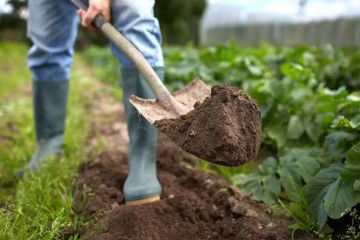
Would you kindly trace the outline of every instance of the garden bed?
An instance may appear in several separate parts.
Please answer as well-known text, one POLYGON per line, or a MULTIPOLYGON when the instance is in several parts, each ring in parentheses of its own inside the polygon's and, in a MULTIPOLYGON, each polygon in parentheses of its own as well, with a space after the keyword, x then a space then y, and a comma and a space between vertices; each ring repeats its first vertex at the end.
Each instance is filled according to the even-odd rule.
MULTIPOLYGON (((229 181, 215 175, 201 171, 196 168, 196 159, 180 150, 163 136, 160 137, 158 148, 158 174, 163 190, 160 202, 139 206, 124 206, 122 188, 127 175, 127 139, 123 108, 120 104, 111 104, 104 102, 99 104, 99 108, 109 110, 101 113, 93 122, 91 144, 99 144, 95 139, 100 136, 104 142, 104 146, 102 150, 89 156, 89 161, 80 167, 79 174, 74 189, 75 200, 72 209, 79 215, 93 219, 87 229, 82 229, 80 235, 84 239, 205 239, 291 239, 291 230, 287 229, 289 222, 268 214, 264 206, 253 201, 250 197, 234 186, 231 186, 229 181)), ((300 236, 296 239, 308 239, 308 236, 300 236)), ((64 233, 70 235, 73 231, 68 229, 64 233)))

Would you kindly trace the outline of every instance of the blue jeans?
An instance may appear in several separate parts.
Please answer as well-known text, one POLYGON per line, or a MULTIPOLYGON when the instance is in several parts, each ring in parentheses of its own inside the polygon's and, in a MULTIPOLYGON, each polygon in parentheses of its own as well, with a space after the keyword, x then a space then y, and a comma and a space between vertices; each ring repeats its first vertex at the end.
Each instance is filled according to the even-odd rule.
MULTIPOLYGON (((68 0, 28 0, 29 15, 27 35, 31 38, 33 45, 29 51, 28 56, 28 65, 32 72, 34 81, 51 80, 69 80, 73 59, 74 51, 73 47, 76 39, 78 23, 78 19, 75 6, 68 0)), ((114 20, 114 25, 128 40, 134 44, 153 67, 163 67, 164 63, 161 46, 161 35, 158 21, 154 16, 153 8, 154 0, 112 0, 112 16, 114 20)), ((130 68, 134 67, 133 63, 121 52, 116 47, 111 44, 111 48, 113 55, 119 59, 123 68, 130 68)))

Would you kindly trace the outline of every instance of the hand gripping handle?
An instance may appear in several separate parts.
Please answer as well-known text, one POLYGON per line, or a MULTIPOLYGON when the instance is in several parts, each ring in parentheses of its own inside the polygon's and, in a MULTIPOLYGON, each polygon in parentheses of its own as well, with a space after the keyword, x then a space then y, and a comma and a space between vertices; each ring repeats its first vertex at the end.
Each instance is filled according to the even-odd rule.
MULTIPOLYGON (((93 24, 95 28, 99 29, 107 22, 102 14, 98 14, 95 18, 92 23, 93 24)), ((88 9, 89 5, 87 0, 71 0, 72 3, 80 9, 87 11, 86 10, 88 9)))

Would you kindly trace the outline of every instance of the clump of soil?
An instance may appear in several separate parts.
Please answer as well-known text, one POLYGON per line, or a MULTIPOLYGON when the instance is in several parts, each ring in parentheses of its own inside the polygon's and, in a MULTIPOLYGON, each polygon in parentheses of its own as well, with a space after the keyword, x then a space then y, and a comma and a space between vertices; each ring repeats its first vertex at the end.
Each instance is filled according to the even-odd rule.
POLYGON ((258 151, 261 143, 261 114, 255 100, 252 99, 242 91, 228 85, 223 86, 214 86, 211 90, 211 96, 205 99, 203 103, 194 105, 195 109, 187 114, 175 119, 166 119, 155 121, 154 125, 180 147, 184 150, 202 159, 216 164, 228 166, 239 166, 256 157, 258 151))

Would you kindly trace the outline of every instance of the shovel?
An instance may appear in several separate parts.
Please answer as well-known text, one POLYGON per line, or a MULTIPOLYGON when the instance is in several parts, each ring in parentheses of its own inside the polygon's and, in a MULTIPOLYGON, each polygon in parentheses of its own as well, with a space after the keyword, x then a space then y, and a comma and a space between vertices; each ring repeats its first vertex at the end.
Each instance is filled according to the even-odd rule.
MULTIPOLYGON (((156 99, 143 99, 136 96, 131 96, 129 101, 138 111, 143 116, 182 149, 200 158, 216 164, 228 166, 238 166, 255 157, 259 149, 261 141, 261 120, 260 111, 255 101, 241 91, 230 86, 215 86, 211 88, 198 78, 194 79, 190 84, 171 95, 143 55, 100 14, 93 21, 94 27, 98 29, 131 60, 144 78, 154 94, 156 99)), ((88 0, 71 0, 77 7, 84 10, 88 8, 88 0)))
MULTIPOLYGON (((152 124, 158 120, 176 118, 187 113, 192 110, 195 103, 199 102, 203 102, 206 97, 210 95, 211 89, 201 80, 197 78, 184 88, 174 93, 174 97, 170 93, 150 65, 137 48, 136 48, 119 32, 109 23, 105 21, 105 17, 100 14, 95 17, 93 23, 94 27, 99 30, 117 47, 132 61, 140 73, 144 78, 154 94, 156 99, 143 99, 133 95, 129 100, 130 102, 139 112, 143 116, 152 124)), ((85 0, 71 0, 77 7, 84 10, 88 10, 88 2, 85 0)))

